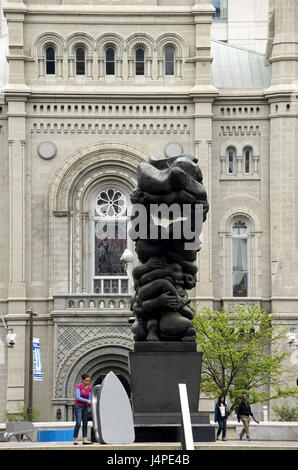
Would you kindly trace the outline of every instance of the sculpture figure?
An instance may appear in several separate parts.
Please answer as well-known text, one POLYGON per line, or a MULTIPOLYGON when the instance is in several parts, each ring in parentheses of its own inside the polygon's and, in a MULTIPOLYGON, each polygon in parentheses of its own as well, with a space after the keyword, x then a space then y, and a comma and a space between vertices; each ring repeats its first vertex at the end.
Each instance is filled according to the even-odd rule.
POLYGON ((201 248, 201 243, 193 243, 198 237, 196 219, 198 214, 197 207, 201 209, 202 224, 205 220, 209 209, 201 171, 194 156, 187 154, 182 154, 176 157, 168 158, 150 157, 149 162, 140 164, 138 168, 138 186, 131 196, 132 206, 141 205, 145 208, 146 212, 146 236, 142 237, 130 234, 135 243, 135 249, 141 264, 133 269, 133 273, 135 293, 132 303, 132 310, 135 316, 135 321, 132 328, 136 341, 195 341, 195 331, 192 321, 194 312, 190 305, 186 292, 196 286, 197 261, 197 253, 201 248), (180 217, 175 218, 170 211, 168 220, 162 220, 152 212, 152 208, 160 207, 161 204, 171 207, 180 208, 180 217), (186 237, 182 225, 187 222, 192 234, 192 238, 186 237), (153 224, 157 228, 158 237, 150 237, 153 224), (188 210, 188 217, 185 217, 185 206, 188 210), (193 242, 190 249, 185 243, 193 242), (168 236, 164 237, 165 231, 168 236))

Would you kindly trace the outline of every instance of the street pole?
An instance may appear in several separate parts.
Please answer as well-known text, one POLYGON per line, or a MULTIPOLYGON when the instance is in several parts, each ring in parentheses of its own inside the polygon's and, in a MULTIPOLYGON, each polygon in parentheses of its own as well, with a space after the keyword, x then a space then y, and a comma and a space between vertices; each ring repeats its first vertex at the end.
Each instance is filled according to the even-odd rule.
POLYGON ((28 309, 27 312, 29 315, 29 390, 28 399, 27 418, 29 422, 33 422, 33 316, 38 314, 34 313, 32 309, 28 309))

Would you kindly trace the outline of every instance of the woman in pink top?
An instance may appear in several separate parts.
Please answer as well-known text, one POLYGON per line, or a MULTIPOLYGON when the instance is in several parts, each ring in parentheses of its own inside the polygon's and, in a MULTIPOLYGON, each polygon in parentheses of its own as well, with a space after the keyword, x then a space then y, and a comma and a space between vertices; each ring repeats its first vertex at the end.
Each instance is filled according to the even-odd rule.
POLYGON ((78 435, 81 424, 81 421, 83 424, 83 445, 89 445, 94 443, 87 440, 88 411, 88 406, 91 405, 91 396, 92 388, 90 385, 90 377, 86 374, 82 374, 82 383, 76 386, 76 390, 75 413, 76 420, 76 424, 74 430, 74 445, 78 445, 78 435))

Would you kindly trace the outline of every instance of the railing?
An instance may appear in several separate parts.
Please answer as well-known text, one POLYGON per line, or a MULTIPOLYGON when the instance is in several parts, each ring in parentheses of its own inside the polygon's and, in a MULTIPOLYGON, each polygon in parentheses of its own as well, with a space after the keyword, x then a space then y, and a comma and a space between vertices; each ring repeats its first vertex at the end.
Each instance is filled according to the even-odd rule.
POLYGON ((97 310, 104 310, 108 309, 115 310, 130 310, 131 294, 58 294, 53 296, 54 298, 54 310, 97 310))

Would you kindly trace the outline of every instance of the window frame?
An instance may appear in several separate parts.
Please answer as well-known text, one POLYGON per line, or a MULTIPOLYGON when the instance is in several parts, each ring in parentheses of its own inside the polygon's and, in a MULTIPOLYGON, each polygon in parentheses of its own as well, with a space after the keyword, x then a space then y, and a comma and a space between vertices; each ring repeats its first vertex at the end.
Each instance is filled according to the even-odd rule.
POLYGON ((118 217, 106 217, 98 213, 96 209, 96 205, 99 194, 110 189, 121 192, 126 199, 126 203, 128 200, 128 196, 124 190, 116 185, 110 184, 99 188, 93 201, 92 208, 92 215, 90 219, 91 227, 90 233, 91 237, 90 241, 91 243, 91 254, 92 258, 91 267, 91 292, 94 294, 99 294, 105 296, 122 295, 126 295, 130 293, 130 279, 128 273, 126 272, 122 275, 115 274, 97 275, 95 273, 96 262, 95 255, 95 231, 97 222, 111 222, 114 220, 126 223, 126 236, 124 249, 129 248, 130 242, 128 235, 128 225, 129 217, 123 214, 118 217), (118 281, 118 292, 104 292, 104 281, 110 280, 110 286, 112 286, 111 281, 118 281), (101 285, 101 293, 95 293, 95 280, 99 280, 101 285), (121 281, 127 281, 127 292, 122 292, 121 281))
POLYGON ((231 297, 235 298, 236 297, 246 298, 250 297, 251 283, 250 279, 251 273, 251 259, 250 261, 251 251, 250 239, 251 231, 251 225, 249 221, 246 217, 238 216, 233 218, 230 223, 230 268, 231 290, 231 297), (233 244, 235 239, 243 239, 247 241, 246 246, 246 250, 247 270, 237 271, 233 269, 234 263, 234 252, 233 248, 234 248, 233 244), (241 296, 237 295, 238 296, 234 295, 234 278, 233 274, 236 272, 242 273, 240 272, 246 273, 247 277, 247 291, 246 295, 241 296), (234 230, 234 226, 236 222, 241 222, 245 223, 246 227, 246 233, 236 235, 233 230, 234 230))
POLYGON ((78 45, 75 49, 75 76, 86 76, 86 50, 84 46, 82 45, 78 45), (77 53, 79 49, 83 50, 84 54, 84 60, 78 60, 77 57, 77 53), (84 65, 84 73, 78 73, 78 64, 82 64, 83 63, 84 65))
POLYGON ((56 49, 53 45, 49 44, 45 46, 45 75, 56 75, 56 49), (54 52, 54 59, 48 59, 47 56, 49 49, 52 49, 54 52), (54 72, 50 73, 48 71, 48 64, 54 64, 54 72))
POLYGON ((112 45, 108 45, 105 49, 104 55, 105 59, 105 75, 108 76, 115 76, 116 74, 116 50, 114 46, 112 45), (107 52, 110 50, 114 51, 113 52, 113 60, 107 60, 107 52), (112 63, 113 65, 113 73, 108 73, 107 69, 107 65, 112 63))
POLYGON ((228 175, 236 175, 236 150, 235 148, 230 146, 231 147, 228 147, 226 151, 227 155, 226 162, 226 171, 228 175), (228 171, 230 170, 230 152, 233 152, 232 167, 232 172, 228 171))
POLYGON ((169 44, 164 47, 164 75, 167 76, 172 77, 170 76, 175 76, 176 72, 176 49, 173 45, 169 44), (166 59, 166 53, 167 49, 171 49, 173 52, 173 58, 171 61, 167 60, 166 59), (173 73, 167 73, 167 64, 172 64, 173 68, 173 73))
POLYGON ((243 150, 243 174, 248 175, 252 173, 252 148, 248 146, 245 146, 243 150), (247 151, 249 152, 248 157, 248 165, 249 171, 246 171, 246 167, 247 159, 246 161, 247 155, 247 151))
POLYGON ((144 47, 138 46, 135 48, 134 55, 134 75, 137 77, 144 77, 146 74, 146 53, 144 47), (143 63, 143 73, 137 73, 137 64, 139 63, 143 63), (143 61, 137 60, 137 53, 140 49, 143 53, 143 61))

